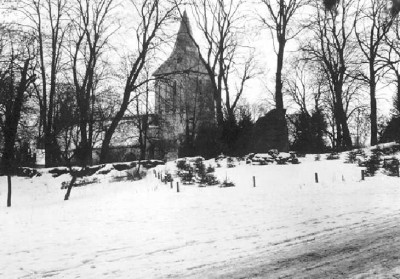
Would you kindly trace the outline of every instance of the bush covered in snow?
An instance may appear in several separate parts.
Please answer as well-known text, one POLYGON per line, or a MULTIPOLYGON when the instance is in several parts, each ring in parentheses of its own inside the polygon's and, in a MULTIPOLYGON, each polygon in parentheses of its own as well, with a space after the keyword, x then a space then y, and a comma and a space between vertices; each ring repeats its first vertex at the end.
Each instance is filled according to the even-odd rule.
POLYGON ((326 159, 329 160, 336 160, 340 159, 340 155, 336 152, 334 152, 330 153, 329 155, 327 155, 326 159))
POLYGON ((228 168, 232 168, 235 167, 234 160, 232 157, 227 157, 227 166, 228 168))
POLYGON ((140 180, 146 177, 147 173, 146 171, 139 167, 135 167, 126 171, 127 173, 127 179, 130 180, 137 181, 135 180, 140 180))
POLYGON ((179 171, 186 171, 190 169, 190 165, 189 164, 186 160, 185 158, 181 159, 176 160, 176 166, 179 171))
MULTIPOLYGON (((176 161, 177 175, 181 180, 183 184, 190 184, 197 183, 201 186, 205 186, 214 185, 218 184, 218 181, 214 174, 215 168, 210 165, 207 168, 206 166, 204 158, 200 157, 190 157, 186 158, 181 158, 176 161)), ((222 158, 219 159, 222 160, 222 158)))
POLYGON ((200 162, 197 166, 195 170, 195 180, 198 184, 199 182, 199 186, 210 186, 218 184, 218 181, 214 174, 213 175, 214 170, 210 165, 207 169, 205 166, 204 162, 200 162))
POLYGON ((27 177, 32 178, 37 176, 41 176, 41 172, 40 174, 36 169, 25 167, 20 167, 16 169, 16 175, 22 177, 27 177))

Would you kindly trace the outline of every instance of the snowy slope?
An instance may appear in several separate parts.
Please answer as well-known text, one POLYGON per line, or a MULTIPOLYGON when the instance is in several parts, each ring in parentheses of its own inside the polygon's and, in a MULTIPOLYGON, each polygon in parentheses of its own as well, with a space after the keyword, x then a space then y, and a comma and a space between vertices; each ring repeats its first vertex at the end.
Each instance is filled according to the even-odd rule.
MULTIPOLYGON (((249 267, 244 259, 255 258, 262 255, 265 260, 274 257, 280 250, 298 246, 305 247, 317 239, 333 237, 333 233, 357 226, 361 228, 390 216, 400 216, 400 179, 381 175, 361 181, 360 167, 338 161, 326 161, 314 162, 312 158, 307 158, 299 165, 278 165, 254 166, 242 164, 234 168, 219 168, 215 170, 220 179, 229 178, 237 187, 226 188, 212 187, 200 188, 193 185, 181 186, 180 193, 157 180, 151 173, 143 181, 110 183, 106 176, 101 183, 72 189, 71 201, 63 202, 64 190, 60 190, 61 182, 67 179, 67 174, 55 179, 47 175, 31 179, 13 178, 13 207, 6 209, 6 177, 0 177, 0 201, 5 205, 0 207, 0 278, 186 278, 209 278, 233 274, 249 267), (319 184, 314 181, 314 172, 319 174, 319 184), (256 176, 256 188, 253 187, 252 176, 256 176)), ((158 171, 172 170, 172 165, 156 167, 158 171)))

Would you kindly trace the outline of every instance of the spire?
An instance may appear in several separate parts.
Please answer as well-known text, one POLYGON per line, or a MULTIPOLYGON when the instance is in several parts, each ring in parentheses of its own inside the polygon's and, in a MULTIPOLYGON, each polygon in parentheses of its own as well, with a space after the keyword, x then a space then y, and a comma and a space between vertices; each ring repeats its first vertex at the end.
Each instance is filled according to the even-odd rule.
POLYGON ((189 18, 188 18, 186 10, 185 10, 182 16, 181 21, 180 27, 178 33, 178 37, 179 35, 186 36, 192 36, 192 30, 190 24, 189 18))
POLYGON ((174 48, 177 50, 182 48, 185 49, 188 47, 195 47, 194 43, 192 40, 193 35, 188 16, 186 10, 185 10, 182 16, 179 30, 177 36, 175 46, 174 48))
POLYGON ((189 19, 186 11, 185 10, 182 16, 173 51, 167 60, 157 69, 153 75, 159 75, 167 73, 185 71, 191 70, 200 73, 207 73, 199 58, 199 52, 193 40, 192 30, 191 28, 189 19))

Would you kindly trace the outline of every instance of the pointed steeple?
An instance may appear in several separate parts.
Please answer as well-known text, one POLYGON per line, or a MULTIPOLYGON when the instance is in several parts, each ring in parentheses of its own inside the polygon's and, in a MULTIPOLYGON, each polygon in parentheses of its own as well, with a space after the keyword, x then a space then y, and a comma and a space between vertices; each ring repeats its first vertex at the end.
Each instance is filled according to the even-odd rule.
POLYGON ((179 30, 177 36, 176 42, 175 44, 174 51, 179 51, 177 50, 186 51, 195 50, 196 47, 193 41, 193 35, 188 16, 186 10, 185 10, 182 16, 179 30))
POLYGON ((180 26, 178 33, 178 37, 179 35, 186 36, 191 36, 193 35, 192 32, 189 19, 187 14, 186 10, 185 10, 182 16, 180 26))
POLYGON ((193 41, 193 35, 190 23, 189 18, 185 10, 182 16, 174 47, 172 53, 168 59, 159 67, 153 75, 158 75, 175 72, 184 71, 192 71, 206 73, 206 71, 199 58, 199 53, 195 43, 193 41))

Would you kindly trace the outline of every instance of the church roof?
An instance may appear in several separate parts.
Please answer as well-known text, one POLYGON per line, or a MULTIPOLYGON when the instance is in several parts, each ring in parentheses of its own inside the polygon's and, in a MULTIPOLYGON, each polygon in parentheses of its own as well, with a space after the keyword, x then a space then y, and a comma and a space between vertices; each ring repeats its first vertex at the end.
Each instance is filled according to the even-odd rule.
POLYGON ((186 11, 185 11, 182 17, 179 30, 177 36, 175 44, 172 52, 168 59, 154 72, 154 76, 184 72, 207 73, 206 69, 200 59, 200 55, 196 46, 192 39, 193 37, 192 31, 188 17, 186 11))

